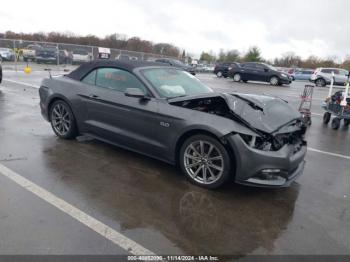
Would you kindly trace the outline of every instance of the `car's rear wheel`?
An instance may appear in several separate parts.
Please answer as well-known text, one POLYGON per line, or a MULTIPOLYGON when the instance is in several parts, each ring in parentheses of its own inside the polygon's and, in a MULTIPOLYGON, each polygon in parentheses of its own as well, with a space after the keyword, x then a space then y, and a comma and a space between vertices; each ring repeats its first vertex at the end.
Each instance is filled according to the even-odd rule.
POLYGON ((274 86, 277 86, 279 83, 279 78, 276 76, 272 76, 270 79, 270 84, 274 86))
POLYGON ((223 72, 222 71, 218 71, 216 74, 217 77, 220 78, 223 76, 223 72))
POLYGON ((326 86, 326 81, 324 79, 320 78, 316 80, 315 83, 317 87, 322 87, 326 86))
POLYGON ((327 112, 325 112, 323 116, 323 122, 326 126, 328 124, 331 118, 331 113, 327 112))
POLYGON ((78 132, 77 133, 77 128, 75 118, 72 111, 67 103, 61 100, 59 100, 54 102, 50 108, 50 120, 52 128, 55 134, 59 137, 65 139, 72 139, 76 137, 78 132))
POLYGON ((240 82, 241 80, 241 75, 239 73, 235 73, 237 74, 234 74, 233 79, 235 82, 240 82))
POLYGON ((230 158, 228 153, 224 146, 215 138, 205 135, 196 135, 187 139, 183 144, 180 151, 180 157, 179 155, 181 169, 189 180, 193 183, 202 187, 212 189, 217 188, 225 183, 230 176, 231 164, 230 158))

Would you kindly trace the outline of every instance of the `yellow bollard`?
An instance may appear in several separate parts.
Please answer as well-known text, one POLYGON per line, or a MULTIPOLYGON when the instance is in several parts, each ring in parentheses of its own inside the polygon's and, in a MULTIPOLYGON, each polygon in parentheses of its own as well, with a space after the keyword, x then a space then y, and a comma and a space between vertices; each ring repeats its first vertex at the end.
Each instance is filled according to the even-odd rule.
POLYGON ((31 72, 31 68, 28 66, 27 65, 24 69, 24 71, 26 74, 30 74, 31 72))

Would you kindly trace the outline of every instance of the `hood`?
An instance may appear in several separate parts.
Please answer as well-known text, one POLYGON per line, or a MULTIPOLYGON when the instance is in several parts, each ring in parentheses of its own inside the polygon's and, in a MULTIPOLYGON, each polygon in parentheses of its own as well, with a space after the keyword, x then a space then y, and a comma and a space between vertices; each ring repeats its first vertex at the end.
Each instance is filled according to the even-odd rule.
POLYGON ((222 97, 226 102, 228 107, 232 113, 242 119, 245 123, 253 128, 263 132, 271 134, 276 133, 286 133, 301 129, 295 124, 301 117, 300 113, 285 101, 280 98, 262 95, 258 95, 238 93, 207 93, 201 95, 182 97, 174 98, 169 100, 170 103, 175 103, 183 101, 197 100, 203 98, 222 97))
POLYGON ((253 127, 261 131, 268 133, 282 132, 284 131, 288 132, 288 125, 301 118, 300 113, 285 101, 279 98, 269 96, 248 94, 232 93, 234 94, 223 94, 226 98, 229 108, 236 114, 237 114, 246 121, 253 127))

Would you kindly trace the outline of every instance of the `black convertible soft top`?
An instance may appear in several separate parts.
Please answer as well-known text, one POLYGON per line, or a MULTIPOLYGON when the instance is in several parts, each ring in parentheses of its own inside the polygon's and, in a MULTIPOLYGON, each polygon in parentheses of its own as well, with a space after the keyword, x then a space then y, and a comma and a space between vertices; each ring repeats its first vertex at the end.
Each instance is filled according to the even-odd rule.
POLYGON ((83 64, 73 71, 67 75, 67 77, 80 81, 86 74, 95 69, 101 67, 113 67, 125 70, 131 72, 136 68, 151 66, 167 66, 166 64, 154 62, 140 61, 121 61, 115 60, 117 61, 109 60, 94 60, 90 62, 88 62, 83 64))

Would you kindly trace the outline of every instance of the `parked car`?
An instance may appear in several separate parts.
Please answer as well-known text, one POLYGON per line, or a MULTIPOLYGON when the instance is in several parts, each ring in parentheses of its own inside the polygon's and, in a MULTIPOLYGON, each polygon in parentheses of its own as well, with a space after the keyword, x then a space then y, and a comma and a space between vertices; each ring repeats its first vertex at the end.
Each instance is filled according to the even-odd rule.
POLYGON ((141 57, 126 55, 128 54, 122 54, 118 55, 115 59, 115 60, 128 61, 141 61, 142 59, 141 57))
POLYGON ((236 93, 216 93, 195 78, 180 68, 147 62, 96 60, 82 65, 77 69, 65 76, 44 79, 39 90, 41 111, 44 118, 50 122, 54 133, 60 138, 71 139, 80 134, 84 134, 118 146, 138 152, 172 164, 178 164, 187 178, 194 183, 205 188, 216 188, 227 182, 230 178, 238 183, 252 186, 283 187, 290 185, 303 171, 306 146, 304 139, 305 128, 302 124, 300 113, 283 100, 274 97, 236 93))
POLYGON ((0 48, 0 56, 3 62, 4 61, 15 61, 15 54, 13 50, 9 48, 0 48))
POLYGON ((36 51, 36 61, 38 64, 41 63, 50 63, 57 64, 58 61, 57 60, 58 54, 57 56, 58 51, 57 47, 43 47, 37 50, 36 51))
POLYGON ((74 49, 72 53, 72 64, 80 64, 91 61, 90 60, 90 56, 88 51, 84 49, 74 49))
POLYGON ((175 59, 163 58, 159 59, 156 59, 155 62, 164 63, 164 64, 179 68, 180 68, 188 72, 193 75, 196 75, 195 68, 191 66, 187 65, 180 61, 175 59))
POLYGON ((235 62, 227 62, 223 63, 220 63, 215 66, 213 72, 216 76, 220 78, 222 77, 226 78, 228 77, 228 73, 231 69, 239 67, 239 63, 235 62))
POLYGON ((310 79, 311 82, 315 83, 316 86, 323 87, 331 83, 332 76, 332 72, 334 72, 334 80, 335 80, 334 84, 337 85, 345 85, 348 79, 349 71, 345 70, 346 69, 334 68, 317 68, 311 76, 310 79))
POLYGON ((291 76, 293 81, 296 80, 305 80, 309 81, 311 77, 312 73, 313 75, 314 70, 310 69, 298 69, 296 70, 295 70, 293 74, 291 76))
POLYGON ((206 72, 210 73, 214 72, 215 66, 211 65, 205 65, 203 69, 205 73, 206 72))
POLYGON ((25 48, 22 51, 23 61, 27 62, 28 61, 35 61, 36 57, 36 50, 38 50, 42 48, 42 46, 36 44, 33 44, 29 45, 25 48))
POLYGON ((264 63, 252 62, 246 63, 241 63, 239 67, 235 67, 230 70, 228 74, 229 77, 234 78, 232 79, 236 82, 244 81, 243 82, 251 81, 255 81, 268 82, 272 85, 276 86, 277 85, 289 84, 293 81, 288 74, 280 72, 272 66, 264 63))

